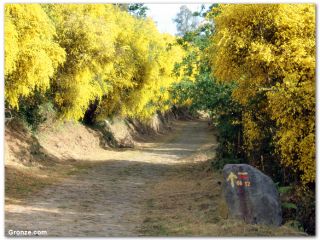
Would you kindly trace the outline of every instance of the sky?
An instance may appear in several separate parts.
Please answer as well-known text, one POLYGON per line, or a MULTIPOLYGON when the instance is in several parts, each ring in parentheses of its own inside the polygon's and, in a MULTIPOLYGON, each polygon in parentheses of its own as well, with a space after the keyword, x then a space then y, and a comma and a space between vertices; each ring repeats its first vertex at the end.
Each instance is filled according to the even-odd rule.
POLYGON ((175 24, 173 21, 180 9, 181 5, 185 5, 193 12, 201 9, 201 4, 184 4, 180 3, 182 4, 145 4, 149 9, 147 12, 147 16, 151 17, 156 23, 160 32, 165 33, 169 33, 173 35, 177 33, 175 24))

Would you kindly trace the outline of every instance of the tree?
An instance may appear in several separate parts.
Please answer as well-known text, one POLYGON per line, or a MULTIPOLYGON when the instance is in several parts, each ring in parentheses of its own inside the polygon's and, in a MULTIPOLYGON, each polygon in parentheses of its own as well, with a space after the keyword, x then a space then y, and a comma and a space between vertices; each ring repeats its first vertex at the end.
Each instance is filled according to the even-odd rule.
POLYGON ((52 93, 57 107, 62 119, 73 119, 77 120, 82 118, 90 103, 100 98, 109 91, 110 85, 107 78, 113 70, 113 65, 112 61, 115 55, 115 40, 119 30, 116 26, 115 21, 114 7, 112 5, 90 4, 48 4, 43 6, 55 25, 57 32, 57 40, 67 53, 67 57, 64 65, 60 67, 53 81, 53 89, 52 93))
POLYGON ((115 4, 115 6, 120 7, 118 8, 124 11, 128 12, 137 17, 141 18, 145 18, 147 15, 147 13, 148 7, 144 6, 146 5, 142 3, 134 3, 132 4, 123 3, 119 4, 115 4))
POLYGON ((180 7, 180 10, 176 17, 172 20, 176 23, 177 32, 178 30, 178 35, 181 36, 185 35, 185 33, 195 30, 198 25, 198 20, 197 16, 194 16, 192 12, 187 8, 188 7, 184 5, 180 7))
POLYGON ((168 107, 165 106, 168 85, 180 79, 172 74, 175 63, 181 61, 183 51, 180 46, 175 45, 175 38, 169 35, 159 33, 154 22, 149 19, 138 19, 129 15, 124 12, 119 12, 119 14, 128 16, 125 18, 120 16, 117 23, 122 32, 117 36, 116 52, 118 53, 114 60, 115 71, 108 77, 119 82, 113 88, 111 93, 104 98, 99 109, 101 116, 118 114, 126 116, 141 118, 147 118, 151 116, 158 110, 163 110, 168 107))
POLYGON ((19 102, 22 97, 26 98, 34 95, 35 91, 43 93, 50 88, 50 81, 57 69, 65 60, 65 51, 55 40, 56 32, 53 24, 39 4, 6 4, 5 7, 5 95, 6 102, 10 107, 19 108, 19 102))
POLYGON ((55 24, 57 31, 59 44, 66 49, 67 57, 65 64, 60 68, 53 82, 53 93, 56 105, 60 112, 63 119, 79 119, 83 117, 89 106, 96 113, 85 114, 91 117, 96 115, 100 118, 116 115, 142 117, 146 118, 166 107, 160 104, 165 102, 164 98, 167 94, 166 86, 179 79, 171 74, 176 61, 180 61, 182 50, 179 46, 174 45, 175 38, 159 33, 154 22, 150 19, 138 18, 132 15, 116 6, 96 4, 85 5, 81 4, 69 4, 67 5, 44 5, 48 14, 55 24))
POLYGON ((134 14, 134 15, 138 17, 143 17, 144 19, 147 15, 148 6, 147 8, 144 4, 140 3, 136 3, 132 4, 129 4, 128 9, 129 12, 134 14))
MULTIPOLYGON (((212 40, 210 52, 214 74, 218 79, 225 82, 236 80, 238 86, 233 93, 233 97, 247 109, 245 126, 255 129, 260 126, 260 131, 269 126, 260 123, 266 122, 268 115, 275 124, 273 140, 280 155, 282 164, 299 174, 303 184, 315 182, 315 5, 305 4, 224 4, 213 10, 211 14, 220 13, 214 17, 216 33, 212 40)), ((247 141, 257 142, 256 136, 261 140, 263 135, 255 136, 258 132, 257 130, 252 131, 245 127, 244 131, 247 141)))
MULTIPOLYGON (((178 75, 173 74, 176 63, 181 61, 184 55, 184 49, 176 43, 176 37, 166 34, 161 34, 152 20, 134 16, 118 7, 111 4, 34 4, 30 5, 20 4, 11 4, 6 9, 6 53, 6 100, 10 106, 17 106, 20 98, 34 95, 34 99, 23 101, 25 113, 38 111, 37 105, 47 102, 53 102, 54 107, 61 119, 81 120, 84 116, 91 119, 98 116, 102 118, 118 115, 140 118, 149 118, 157 111, 163 111, 169 108, 169 89, 172 84, 181 80, 178 75)), ((130 10, 142 9, 143 5, 138 5, 130 10)))

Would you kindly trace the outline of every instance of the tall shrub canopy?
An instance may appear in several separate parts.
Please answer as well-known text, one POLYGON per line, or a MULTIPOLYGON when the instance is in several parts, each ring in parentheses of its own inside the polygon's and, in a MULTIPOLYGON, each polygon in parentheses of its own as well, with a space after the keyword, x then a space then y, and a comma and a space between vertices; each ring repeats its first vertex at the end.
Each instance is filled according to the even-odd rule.
MULTIPOLYGON (((210 50, 214 74, 220 81, 236 81, 238 85, 232 96, 244 106, 249 106, 252 101, 260 99, 260 106, 264 107, 270 118, 276 122, 277 129, 274 140, 278 150, 282 157, 282 164, 300 173, 302 181, 306 183, 315 181, 315 5, 309 4, 224 4, 213 10, 211 14, 218 13, 214 18, 216 33, 213 37, 210 50)), ((246 122, 245 136, 249 142, 257 141, 259 137, 259 130, 257 124, 246 122)), ((244 121, 254 121, 249 112, 245 114, 244 121)))

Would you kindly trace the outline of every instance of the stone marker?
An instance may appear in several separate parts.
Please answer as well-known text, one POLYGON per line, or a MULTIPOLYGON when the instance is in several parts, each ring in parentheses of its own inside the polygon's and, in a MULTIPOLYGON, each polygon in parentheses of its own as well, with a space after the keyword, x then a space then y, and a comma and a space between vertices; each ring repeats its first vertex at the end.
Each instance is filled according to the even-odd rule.
POLYGON ((228 207, 229 216, 240 219, 243 219, 246 223, 255 224, 262 224, 279 226, 282 222, 281 205, 278 192, 274 183, 271 178, 267 176, 257 169, 247 164, 226 164, 223 169, 224 182, 223 183, 223 191, 228 207))

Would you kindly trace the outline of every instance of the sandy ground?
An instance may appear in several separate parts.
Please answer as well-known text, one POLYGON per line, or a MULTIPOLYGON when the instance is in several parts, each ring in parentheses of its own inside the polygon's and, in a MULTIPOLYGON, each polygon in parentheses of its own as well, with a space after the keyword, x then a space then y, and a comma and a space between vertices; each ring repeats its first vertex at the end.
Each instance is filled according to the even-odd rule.
POLYGON ((92 237, 101 236, 142 236, 141 227, 146 220, 146 207, 151 195, 154 194, 154 188, 164 181, 171 174, 191 163, 195 164, 207 160, 207 156, 201 152, 214 149, 216 145, 215 135, 210 131, 206 122, 202 121, 177 121, 174 127, 175 131, 155 142, 144 143, 137 149, 120 151, 102 150, 96 150, 92 153, 89 148, 87 154, 80 157, 80 161, 87 161, 91 163, 90 168, 83 172, 70 177, 63 181, 48 187, 20 203, 10 203, 5 205, 5 234, 10 230, 45 230, 49 236, 69 237, 88 236, 92 237))

